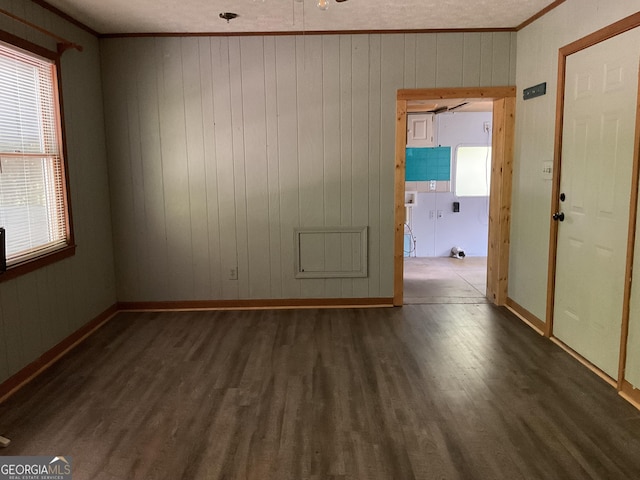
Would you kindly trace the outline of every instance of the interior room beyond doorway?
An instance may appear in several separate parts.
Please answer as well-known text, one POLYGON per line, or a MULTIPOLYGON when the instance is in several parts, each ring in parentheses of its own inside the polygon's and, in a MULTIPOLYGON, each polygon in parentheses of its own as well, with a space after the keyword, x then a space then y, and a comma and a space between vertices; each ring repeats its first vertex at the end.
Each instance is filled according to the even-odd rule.
POLYGON ((404 279, 405 303, 486 303, 486 260, 488 245, 489 202, 491 163, 492 117, 492 101, 469 101, 465 99, 448 99, 437 103, 416 101, 407 105, 407 162, 405 190, 406 205, 404 279), (462 251, 463 258, 452 258, 452 251, 462 251), (444 158, 431 159, 435 153, 444 158), (437 171, 433 168, 437 162, 437 171))

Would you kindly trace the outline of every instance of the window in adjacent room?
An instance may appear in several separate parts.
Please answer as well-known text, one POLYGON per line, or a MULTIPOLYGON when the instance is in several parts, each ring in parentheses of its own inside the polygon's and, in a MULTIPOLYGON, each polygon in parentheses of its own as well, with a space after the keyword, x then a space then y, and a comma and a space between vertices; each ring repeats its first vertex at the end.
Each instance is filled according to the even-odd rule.
POLYGON ((456 196, 489 196, 490 188, 491 164, 491 146, 458 146, 456 150, 455 173, 455 192, 456 196))
POLYGON ((30 264, 31 270, 39 261, 52 260, 64 252, 71 255, 73 249, 62 142, 60 102, 59 98, 56 61, 52 58, 47 58, 0 41, 0 227, 5 228, 6 246, 6 259, 8 270, 30 264))

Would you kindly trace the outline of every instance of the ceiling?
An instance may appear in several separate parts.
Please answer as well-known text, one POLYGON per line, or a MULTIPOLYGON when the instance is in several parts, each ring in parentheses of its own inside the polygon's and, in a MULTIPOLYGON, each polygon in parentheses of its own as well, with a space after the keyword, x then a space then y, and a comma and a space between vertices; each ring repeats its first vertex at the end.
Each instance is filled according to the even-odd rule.
POLYGON ((555 2, 550 0, 350 0, 339 3, 334 0, 326 0, 330 8, 323 11, 316 7, 318 0, 46 0, 46 2, 101 34, 152 33, 222 33, 381 30, 470 29, 487 29, 514 28, 555 2), (228 23, 218 16, 222 12, 235 12, 240 16, 228 23))

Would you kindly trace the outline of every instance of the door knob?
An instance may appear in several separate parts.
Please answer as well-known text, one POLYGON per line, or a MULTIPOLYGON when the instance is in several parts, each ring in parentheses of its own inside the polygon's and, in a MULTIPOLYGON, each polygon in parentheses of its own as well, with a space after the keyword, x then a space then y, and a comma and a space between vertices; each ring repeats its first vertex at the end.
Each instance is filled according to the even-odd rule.
POLYGON ((565 216, 563 212, 555 212, 552 217, 554 220, 562 222, 565 218, 565 216))

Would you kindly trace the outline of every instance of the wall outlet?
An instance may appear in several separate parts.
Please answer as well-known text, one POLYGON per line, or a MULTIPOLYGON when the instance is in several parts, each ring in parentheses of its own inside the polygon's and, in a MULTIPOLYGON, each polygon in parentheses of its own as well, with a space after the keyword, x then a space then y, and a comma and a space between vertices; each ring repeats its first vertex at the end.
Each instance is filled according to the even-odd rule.
POLYGON ((553 162, 551 161, 546 161, 542 163, 542 178, 546 180, 551 180, 553 177, 553 162))
POLYGON ((229 271, 229 280, 236 280, 238 279, 238 275, 237 268, 231 268, 229 271))
POLYGON ((429 190, 431 191, 435 191, 437 187, 437 184, 435 180, 431 180, 429 184, 429 190))
POLYGON ((491 122, 487 121, 486 120, 483 124, 483 131, 487 133, 490 133, 491 131, 491 122))

